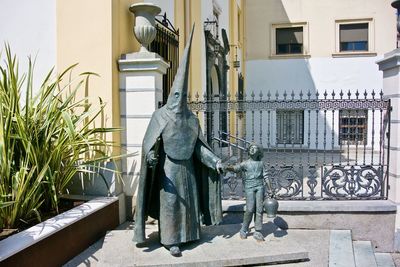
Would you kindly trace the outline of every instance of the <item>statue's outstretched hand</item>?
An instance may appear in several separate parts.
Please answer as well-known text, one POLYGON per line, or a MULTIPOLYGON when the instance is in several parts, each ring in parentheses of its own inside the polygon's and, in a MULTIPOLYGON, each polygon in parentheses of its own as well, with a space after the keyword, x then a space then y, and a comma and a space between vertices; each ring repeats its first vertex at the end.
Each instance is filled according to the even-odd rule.
POLYGON ((158 159, 153 150, 151 150, 147 155, 147 163, 151 166, 149 167, 153 167, 158 163, 158 159))
POLYGON ((216 170, 218 174, 220 174, 224 173, 225 169, 223 164, 222 164, 221 160, 218 160, 216 164, 216 170))
POLYGON ((225 168, 225 172, 228 171, 235 172, 235 168, 231 165, 226 165, 225 168))

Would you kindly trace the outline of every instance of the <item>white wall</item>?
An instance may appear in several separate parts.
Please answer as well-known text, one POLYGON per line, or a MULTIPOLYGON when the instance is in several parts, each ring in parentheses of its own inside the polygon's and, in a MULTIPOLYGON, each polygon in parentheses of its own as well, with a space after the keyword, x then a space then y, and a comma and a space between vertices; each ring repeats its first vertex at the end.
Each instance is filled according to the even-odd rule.
POLYGON ((0 51, 4 51, 4 43, 9 43, 13 53, 18 56, 20 64, 20 72, 25 72, 27 69, 27 57, 31 55, 33 59, 37 56, 36 60, 34 82, 34 88, 38 88, 44 78, 52 67, 56 65, 56 0, 17 0, 1 0, 0 9, 0 18, 2 18, 0 25, 0 51))
POLYGON ((325 90, 360 90, 381 89, 382 85, 382 76, 375 61, 382 57, 362 57, 340 58, 323 58, 272 60, 251 60, 246 62, 246 88, 248 92, 253 90, 257 91, 262 90, 265 92, 269 89, 275 92, 277 90, 281 91, 286 90, 308 90, 315 91, 317 88, 321 93, 325 90))
POLYGON ((392 0, 284 0, 253 0, 249 1, 245 1, 245 15, 246 59, 268 59, 271 54, 272 36, 272 24, 291 23, 306 22, 308 26, 308 34, 309 52, 312 57, 331 57, 335 50, 337 44, 336 21, 340 20, 359 19, 369 19, 371 22, 371 36, 370 51, 379 55, 395 49, 396 41, 396 10, 390 6, 392 0))
MULTIPOLYGON (((326 90, 328 94, 327 98, 331 99, 332 90, 334 90, 336 99, 340 98, 339 93, 343 90, 343 98, 347 98, 347 93, 349 89, 354 99, 356 91, 360 93, 359 98, 364 98, 363 92, 366 90, 370 99, 372 90, 376 92, 375 98, 380 98, 379 93, 382 87, 382 76, 378 69, 378 65, 375 63, 381 56, 377 57, 326 58, 295 59, 275 60, 253 60, 247 61, 246 81, 247 85, 246 88, 248 98, 252 91, 254 91, 257 99, 259 99, 259 91, 263 92, 263 98, 266 99, 269 90, 271 94, 271 99, 275 99, 275 94, 277 90, 280 94, 279 99, 283 99, 283 92, 287 91, 287 99, 290 99, 292 90, 294 91, 297 100, 301 89, 303 92, 303 98, 306 99, 308 90, 312 94, 311 98, 314 98, 318 89, 320 99, 324 98, 323 94, 326 90)), ((312 111, 310 123, 311 131, 311 148, 315 148, 315 141, 316 137, 315 132, 317 119, 319 123, 318 128, 319 148, 323 149, 323 143, 324 121, 326 121, 327 135, 326 134, 327 149, 331 148, 332 127, 334 131, 334 147, 339 146, 338 141, 338 111, 333 115, 331 111, 326 112, 326 120, 324 119, 325 113, 321 110, 316 118, 315 111, 312 111), (332 115, 334 121, 332 126, 332 115)), ((372 124, 372 114, 370 110, 368 117, 368 142, 367 147, 371 147, 372 128, 375 130, 374 139, 375 144, 374 149, 378 149, 380 117, 379 111, 376 111, 375 116, 374 127, 372 124)), ((275 145, 275 140, 276 130, 275 123, 276 119, 273 111, 271 114, 271 145, 275 145)), ((262 121, 264 134, 262 143, 265 147, 268 142, 266 138, 267 129, 267 112, 264 111, 262 121)), ((308 119, 308 112, 304 113, 304 145, 307 145, 308 119)), ((255 136, 259 136, 260 117, 256 111, 255 118, 255 136)), ((251 123, 247 123, 247 132, 251 133, 251 123)), ((247 121, 252 122, 251 114, 247 114, 247 121)))

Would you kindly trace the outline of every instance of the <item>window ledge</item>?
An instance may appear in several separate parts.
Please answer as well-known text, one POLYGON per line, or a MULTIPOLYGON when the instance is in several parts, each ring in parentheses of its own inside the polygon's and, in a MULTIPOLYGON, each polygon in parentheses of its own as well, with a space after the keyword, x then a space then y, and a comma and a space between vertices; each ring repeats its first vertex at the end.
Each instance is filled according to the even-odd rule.
POLYGON ((344 52, 334 53, 333 52, 332 57, 336 58, 345 57, 368 57, 377 56, 377 53, 375 52, 363 52, 359 51, 361 52, 344 52))
POLYGON ((305 58, 309 58, 312 56, 309 54, 285 54, 283 55, 270 55, 269 58, 272 59, 298 59, 305 58))

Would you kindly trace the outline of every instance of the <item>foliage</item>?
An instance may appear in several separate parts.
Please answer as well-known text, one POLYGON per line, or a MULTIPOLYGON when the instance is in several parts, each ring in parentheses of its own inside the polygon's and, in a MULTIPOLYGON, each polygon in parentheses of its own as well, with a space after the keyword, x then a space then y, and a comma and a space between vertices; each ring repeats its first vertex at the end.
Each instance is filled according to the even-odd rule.
POLYGON ((15 56, 11 54, 10 48, 6 45, 5 52, 5 66, 0 66, 0 228, 14 228, 33 220, 40 220, 40 215, 43 210, 53 210, 58 212, 58 203, 60 195, 65 192, 66 187, 77 173, 89 173, 100 169, 92 167, 99 163, 112 159, 110 152, 111 143, 104 139, 105 134, 117 131, 117 128, 93 127, 95 120, 101 119, 104 106, 100 98, 99 106, 90 104, 88 97, 77 100, 77 93, 79 89, 87 91, 89 78, 94 73, 82 73, 77 81, 72 81, 70 77, 73 65, 56 78, 52 70, 47 76, 40 87, 37 94, 33 95, 33 63, 29 58, 29 68, 27 73, 20 76, 18 72, 18 63, 15 56), (24 91, 25 100, 20 96, 24 91))

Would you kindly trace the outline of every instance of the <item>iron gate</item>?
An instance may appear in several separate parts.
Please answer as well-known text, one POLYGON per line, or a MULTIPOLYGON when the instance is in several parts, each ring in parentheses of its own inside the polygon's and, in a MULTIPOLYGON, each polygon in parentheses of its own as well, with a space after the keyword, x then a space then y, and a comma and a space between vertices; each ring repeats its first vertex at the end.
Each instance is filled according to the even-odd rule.
POLYGON ((179 62, 179 31, 175 29, 171 23, 167 18, 166 13, 162 16, 162 21, 156 19, 156 37, 150 45, 149 50, 158 54, 171 66, 167 69, 167 73, 163 77, 163 104, 165 104, 167 100, 175 76, 178 68, 179 62))
MULTIPOLYGON (((227 162, 233 164, 246 159, 248 145, 253 142, 262 145, 264 149, 264 178, 270 181, 278 199, 298 200, 386 199, 388 194, 388 172, 389 150, 384 148, 389 147, 390 117, 390 100, 384 100, 382 92, 344 92, 304 93, 300 91, 297 95, 293 91, 289 94, 276 92, 273 96, 269 91, 265 98, 262 92, 256 96, 254 92, 250 96, 228 95, 219 99, 207 99, 196 94, 192 100, 189 96, 189 106, 202 120, 221 121, 217 116, 227 116, 227 132, 221 131, 222 125, 208 124, 212 129, 203 129, 205 133, 210 133, 211 147, 227 162)), ((223 180, 223 198, 228 199, 238 199, 244 197, 240 174, 227 173, 223 180)), ((208 123, 202 123, 206 127, 208 123)))

